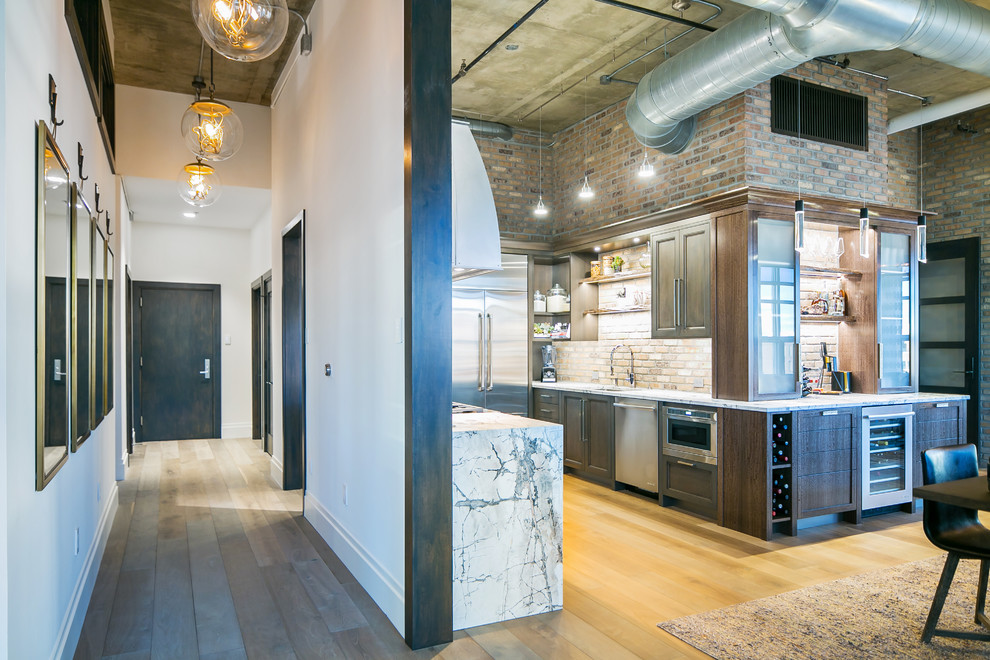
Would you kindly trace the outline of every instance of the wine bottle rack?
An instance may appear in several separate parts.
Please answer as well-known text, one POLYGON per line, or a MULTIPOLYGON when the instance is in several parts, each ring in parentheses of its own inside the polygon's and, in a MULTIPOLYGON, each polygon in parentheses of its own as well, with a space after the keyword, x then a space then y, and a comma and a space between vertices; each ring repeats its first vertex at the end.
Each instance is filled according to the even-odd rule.
POLYGON ((785 520, 790 518, 792 514, 792 505, 791 470, 775 470, 772 475, 771 488, 771 518, 773 522, 785 520))
POLYGON ((771 421, 771 443, 772 463, 773 467, 790 466, 793 453, 792 426, 791 414, 773 414, 771 421))

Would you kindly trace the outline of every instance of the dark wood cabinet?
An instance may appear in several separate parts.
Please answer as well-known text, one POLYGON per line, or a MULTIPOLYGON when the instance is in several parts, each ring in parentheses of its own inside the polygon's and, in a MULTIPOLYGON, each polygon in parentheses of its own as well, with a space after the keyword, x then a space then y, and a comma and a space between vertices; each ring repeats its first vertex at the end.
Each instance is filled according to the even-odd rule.
POLYGON ((554 390, 538 389, 533 389, 533 410, 532 417, 539 420, 555 423, 560 423, 560 409, 559 405, 560 393, 554 390))
POLYGON ((852 522, 859 522, 861 486, 859 464, 860 442, 860 408, 840 408, 797 412, 795 464, 796 476, 797 518, 806 518, 829 514, 846 513, 846 519, 852 522))
POLYGON ((674 456, 662 455, 661 460, 660 488, 662 493, 662 504, 666 506, 675 503, 679 506, 706 517, 715 519, 717 515, 718 495, 717 482, 717 466, 697 461, 688 460, 674 456))
POLYGON ((613 401, 612 397, 566 392, 560 395, 561 418, 564 426, 564 465, 585 477, 610 486, 614 485, 613 401))
POLYGON ((915 404, 913 408, 915 415, 914 425, 913 482, 914 487, 923 485, 921 462, 921 452, 931 448, 966 443, 967 414, 966 401, 951 401, 949 402, 935 402, 915 404))
POLYGON ((711 234, 710 223, 707 219, 703 221, 687 221, 675 223, 651 235, 653 273, 652 292, 652 334, 653 338, 692 337, 711 337, 711 234))

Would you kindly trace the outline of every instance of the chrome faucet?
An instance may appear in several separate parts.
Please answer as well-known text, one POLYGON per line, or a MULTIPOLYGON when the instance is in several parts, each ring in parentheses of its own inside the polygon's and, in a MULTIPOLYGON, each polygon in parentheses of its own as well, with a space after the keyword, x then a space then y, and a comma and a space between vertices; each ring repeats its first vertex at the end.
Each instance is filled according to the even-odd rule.
POLYGON ((622 348, 626 348, 630 354, 629 374, 623 379, 628 381, 630 387, 635 387, 635 377, 633 371, 633 353, 632 348, 623 344, 618 344, 612 348, 610 355, 610 375, 615 381, 616 388, 619 386, 619 378, 615 376, 614 363, 614 356, 617 349, 622 348))

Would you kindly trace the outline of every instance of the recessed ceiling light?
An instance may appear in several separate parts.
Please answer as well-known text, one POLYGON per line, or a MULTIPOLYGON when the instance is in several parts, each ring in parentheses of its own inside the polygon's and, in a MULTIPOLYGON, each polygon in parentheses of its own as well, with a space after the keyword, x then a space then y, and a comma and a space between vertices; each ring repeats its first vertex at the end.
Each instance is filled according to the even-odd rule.
POLYGON ((599 252, 601 251, 601 247, 597 246, 596 246, 593 248, 594 252, 599 252))
POLYGON ((635 237, 633 240, 634 245, 639 243, 641 239, 639 237, 635 237))
POLYGON ((197 217, 197 213, 195 212, 183 212, 183 216, 187 218, 193 218, 197 217))

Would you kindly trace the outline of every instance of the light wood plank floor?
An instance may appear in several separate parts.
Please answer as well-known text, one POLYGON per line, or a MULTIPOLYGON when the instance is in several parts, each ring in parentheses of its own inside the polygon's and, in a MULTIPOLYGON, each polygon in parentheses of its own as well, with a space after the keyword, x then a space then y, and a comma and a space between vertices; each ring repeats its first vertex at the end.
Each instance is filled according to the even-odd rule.
POLYGON ((131 477, 120 485, 120 503, 75 655, 76 659, 105 658, 429 658, 464 659, 487 658, 702 658, 707 657, 655 627, 658 622, 939 554, 925 538, 917 515, 895 514, 869 519, 860 526, 838 524, 803 531, 799 537, 764 542, 732 532, 627 492, 614 492, 571 477, 565 477, 565 609, 561 612, 457 632, 453 644, 414 652, 407 648, 375 604, 301 514, 301 493, 277 491, 268 481, 268 458, 252 440, 192 440, 139 444, 132 459, 131 477))

